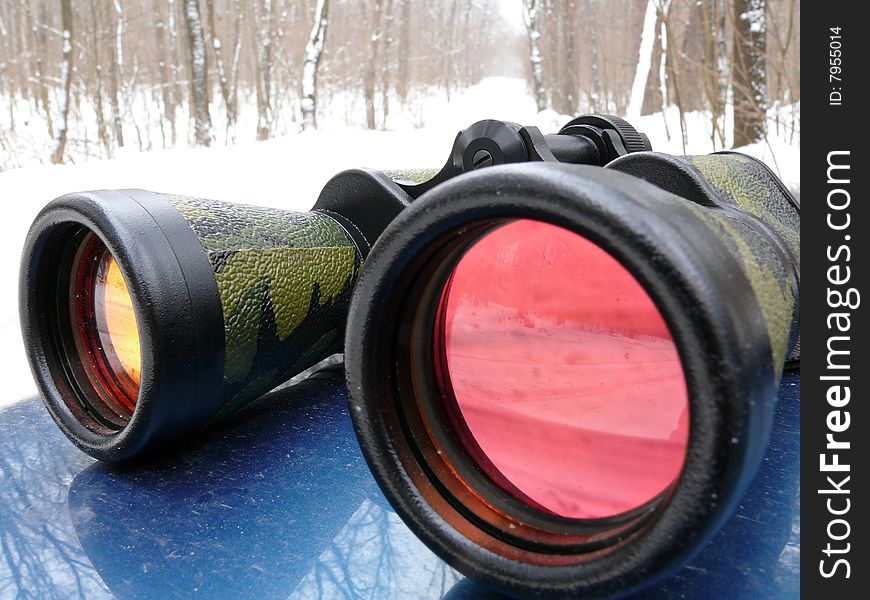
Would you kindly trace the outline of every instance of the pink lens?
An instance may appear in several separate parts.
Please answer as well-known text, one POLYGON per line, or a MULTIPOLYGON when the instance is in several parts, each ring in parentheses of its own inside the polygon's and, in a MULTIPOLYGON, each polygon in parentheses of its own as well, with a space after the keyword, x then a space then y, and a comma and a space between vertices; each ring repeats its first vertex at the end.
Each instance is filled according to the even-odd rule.
POLYGON ((676 346, 655 303, 630 272, 602 248, 573 232, 540 221, 518 220, 493 230, 471 247, 459 262, 442 296, 437 339, 446 404, 458 428, 460 441, 494 482, 528 505, 563 517, 588 519, 614 516, 642 506, 666 491, 678 478, 686 453, 688 433, 688 401, 686 384, 676 346))

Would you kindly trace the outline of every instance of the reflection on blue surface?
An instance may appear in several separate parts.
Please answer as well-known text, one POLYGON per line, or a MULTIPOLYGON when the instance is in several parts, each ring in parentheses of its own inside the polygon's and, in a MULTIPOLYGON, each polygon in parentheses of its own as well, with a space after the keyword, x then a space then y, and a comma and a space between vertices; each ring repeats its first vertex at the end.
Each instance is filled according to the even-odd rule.
MULTIPOLYGON (((0 597, 186 597, 197 593, 203 597, 322 598, 414 598, 491 599, 497 596, 458 575, 423 546, 387 505, 363 462, 347 413, 346 395, 341 371, 332 371, 271 394, 179 451, 122 468, 97 464, 68 443, 35 399, 0 410, 0 597)), ((652 598, 693 597, 798 597, 799 505, 797 497, 799 464, 799 375, 787 374, 783 383, 774 434, 761 471, 733 520, 689 566, 644 596, 652 598)))
POLYGON ((99 597, 107 595, 108 590, 79 543, 67 509, 68 489, 75 475, 94 461, 74 448, 60 432, 43 407, 34 399, 0 410, 0 598, 65 598, 78 596, 99 597))
POLYGON ((785 373, 781 386, 771 439, 758 474, 742 500, 736 513, 700 554, 686 567, 656 589, 643 594, 643 598, 693 598, 705 596, 735 598, 798 598, 800 578, 799 566, 800 550, 799 458, 800 440, 800 373, 785 373))

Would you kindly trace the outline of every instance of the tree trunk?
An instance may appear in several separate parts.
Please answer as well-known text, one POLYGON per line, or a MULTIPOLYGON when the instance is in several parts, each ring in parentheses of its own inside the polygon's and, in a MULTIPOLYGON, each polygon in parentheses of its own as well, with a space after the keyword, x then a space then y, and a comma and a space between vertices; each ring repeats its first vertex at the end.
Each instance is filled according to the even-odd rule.
POLYGON ((589 29, 589 43, 590 63, 591 67, 590 72, 591 81, 590 90, 587 100, 589 108, 592 112, 607 111, 608 93, 603 88, 601 78, 599 71, 599 52, 597 18, 598 8, 596 3, 591 3, 588 8, 591 14, 589 15, 590 19, 586 24, 589 29))
POLYGON ((194 117, 195 139, 197 145, 208 146, 212 143, 211 120, 209 109, 209 88, 207 78, 207 61, 203 29, 198 0, 184 0, 184 13, 188 31, 189 53, 191 69, 191 103, 194 117))
POLYGON ((318 69, 325 44, 328 26, 328 16, 329 0, 318 0, 315 11, 314 21, 305 50, 302 78, 302 95, 301 106, 303 130, 315 128, 317 124, 317 91, 318 69))
POLYGON ((61 100, 60 121, 55 149, 51 158, 53 164, 62 164, 68 133, 68 119, 70 104, 71 81, 73 73, 73 23, 72 0, 60 0, 63 37, 61 72, 60 83, 63 95, 61 100))
MULTIPOLYGON (((680 59, 677 65, 676 73, 686 85, 682 87, 683 110, 688 111, 704 110, 706 108, 702 85, 698 85, 703 79, 702 69, 707 65, 698 58, 703 56, 704 50, 704 37, 705 31, 703 22, 704 0, 693 0, 688 7, 688 21, 682 37, 681 47, 674 47, 674 55, 680 59)), ((675 43, 679 40, 675 32, 671 32, 671 37, 675 43)), ((674 6, 678 11, 680 6, 674 6)))
POLYGON ((392 70, 389 61, 394 44, 393 36, 394 24, 394 4, 393 0, 386 0, 383 40, 381 51, 382 60, 381 61, 382 66, 381 71, 382 78, 381 83, 381 97, 382 127, 386 128, 386 124, 390 108, 390 91, 392 83, 392 70))
POLYGON ((169 69, 167 62, 167 46, 166 25, 163 20, 159 0, 153 0, 153 12, 156 23, 154 29, 158 55, 158 68, 163 106, 163 119, 161 123, 161 132, 165 123, 170 125, 170 139, 168 143, 164 131, 163 138, 163 148, 175 146, 177 134, 175 116, 174 86, 170 84, 169 69))
POLYGON ((651 68, 657 30, 658 14, 655 0, 648 0, 645 12, 641 41, 638 53, 638 60, 626 114, 629 119, 638 119, 641 115, 647 82, 651 68))
POLYGON ((579 106, 579 72, 580 66, 577 58, 576 43, 577 17, 577 0, 568 0, 567 5, 568 12, 564 31, 565 37, 565 51, 566 69, 564 85, 565 113, 572 116, 577 113, 579 106))
POLYGON ((254 0, 254 30, 253 41, 256 58, 255 72, 256 92, 258 115, 256 138, 259 142, 270 138, 273 117, 272 110, 272 90, 273 44, 272 23, 273 9, 272 0, 264 0, 261 6, 261 0, 254 0))
POLYGON ((20 0, 15 3, 15 17, 14 22, 16 30, 15 38, 16 50, 16 54, 19 58, 21 67, 18 71, 19 82, 18 85, 22 98, 26 100, 30 99, 32 95, 32 85, 31 80, 33 49, 29 44, 29 32, 26 23, 25 12, 29 13, 29 8, 22 6, 20 0))
POLYGON ((120 110, 120 98, 119 100, 121 73, 124 64, 123 49, 123 33, 124 27, 123 14, 118 0, 112 0, 112 4, 116 17, 112 31, 114 39, 110 46, 110 63, 111 67, 110 84, 110 103, 112 114, 112 122, 116 141, 119 147, 124 147, 123 126, 120 110))
POLYGON ((665 132, 668 142, 671 138, 670 129, 668 125, 667 114, 666 110, 669 103, 668 82, 668 66, 669 30, 660 6, 659 17, 659 25, 658 48, 660 55, 658 58, 659 62, 658 73, 658 86, 655 94, 652 94, 658 101, 660 105, 646 113, 646 105, 649 101, 651 96, 649 86, 647 89, 647 97, 645 101, 644 114, 650 114, 654 112, 660 111, 662 116, 665 132))
MULTIPOLYGON (((241 0, 234 0, 233 5, 236 16, 235 21, 234 38, 235 38, 229 72, 230 94, 234 111, 236 120, 238 116, 238 107, 239 103, 238 99, 239 67, 242 49, 242 42, 244 27, 244 19, 245 13, 242 8, 241 4, 241 0)), ((235 138, 235 132, 233 132, 233 141, 235 138)))
POLYGON ((105 149, 106 155, 111 158, 113 150, 105 117, 103 100, 104 92, 103 88, 102 55, 99 42, 102 30, 101 26, 103 11, 100 3, 96 0, 90 0, 91 22, 91 45, 94 63, 95 94, 93 99, 97 121, 97 130, 98 136, 105 149))
POLYGON ((734 30, 732 87, 734 107, 734 132, 733 147, 740 147, 760 141, 764 138, 766 130, 767 91, 765 58, 766 42, 766 0, 734 0, 734 30))
POLYGON ((531 69, 533 92, 538 112, 547 108, 547 95, 544 83, 542 57, 540 46, 540 16, 541 0, 523 0, 525 21, 529 42, 530 52, 529 57, 531 69))
POLYGON ((225 104, 227 123, 227 130, 235 124, 237 117, 237 110, 235 100, 232 95, 223 57, 223 50, 217 30, 214 4, 214 0, 206 0, 208 24, 212 48, 214 52, 220 91, 225 104))
POLYGON ((670 17, 670 0, 662 0, 662 4, 661 9, 663 49, 665 55, 668 80, 672 89, 675 102, 678 109, 681 134, 682 152, 685 154, 687 150, 688 137, 684 105, 679 80, 676 73, 674 43, 670 17))
POLYGON ((410 86, 408 63, 408 59, 410 54, 411 36, 411 0, 400 0, 400 21, 398 25, 400 32, 398 46, 398 70, 396 87, 398 96, 403 105, 407 103, 408 94, 410 86))
MULTIPOLYGON (((46 117, 46 122, 49 136, 53 138, 55 137, 47 86, 43 58, 43 50, 47 45, 46 35, 44 29, 39 29, 30 10, 28 13, 28 23, 30 27, 31 37, 31 46, 36 54, 35 65, 35 70, 38 82, 37 108, 41 104, 46 117)), ((45 21, 44 5, 41 5, 42 11, 40 20, 45 21)))
POLYGON ((727 55, 725 33, 725 0, 701 0, 701 12, 703 55, 702 72, 703 90, 711 115, 711 139, 714 147, 724 147, 725 142, 724 121, 727 87, 727 55))
MULTIPOLYGON (((173 103, 173 107, 177 107, 179 101, 183 101, 183 95, 180 90, 178 84, 181 61, 179 59, 178 29, 177 25, 178 7, 175 0, 167 0, 167 24, 169 39, 169 57, 168 61, 170 81, 171 95, 173 103)), ((173 112, 173 132, 175 131, 176 116, 173 112)), ((175 133, 173 134, 173 146, 176 140, 175 133)))
POLYGON ((658 13, 655 38, 651 56, 651 65, 646 85, 641 111, 641 115, 647 115, 661 111, 667 102, 665 80, 666 61, 665 42, 663 34, 665 28, 661 16, 661 9, 658 13))
POLYGON ((375 92, 377 68, 380 55, 380 43, 382 35, 381 26, 381 20, 383 9, 383 0, 373 0, 373 13, 370 26, 371 35, 369 41, 367 55, 367 61, 364 74, 363 88, 366 110, 366 124, 368 129, 376 129, 375 106, 375 92))

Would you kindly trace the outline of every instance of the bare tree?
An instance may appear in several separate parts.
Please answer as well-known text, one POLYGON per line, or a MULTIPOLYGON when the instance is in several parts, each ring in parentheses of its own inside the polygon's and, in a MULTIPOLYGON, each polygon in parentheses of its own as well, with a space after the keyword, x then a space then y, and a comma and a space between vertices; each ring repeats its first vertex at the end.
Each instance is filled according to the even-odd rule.
POLYGON ((721 148, 725 146, 724 116, 726 100, 728 71, 725 26, 726 0, 700 0, 702 31, 703 62, 704 68, 702 72, 703 90, 711 116, 712 143, 715 149, 717 141, 721 148))
MULTIPOLYGON (((37 156, 46 161, 55 157, 62 126, 66 136, 63 160, 85 156, 110 156, 131 138, 140 146, 214 143, 217 105, 228 144, 235 141, 241 120, 256 121, 257 140, 301 129, 322 126, 327 119, 342 120, 349 126, 384 127, 394 111, 419 128, 426 124, 431 95, 453 95, 491 75, 524 76, 538 109, 551 107, 560 112, 634 112, 663 114, 669 134, 676 131, 675 113, 699 110, 709 114, 708 141, 718 148, 764 138, 765 119, 778 135, 797 135, 800 92, 800 0, 525 0, 514 7, 526 26, 518 30, 498 23, 510 17, 489 0, 286 0, 70 0, 75 37, 70 57, 74 67, 64 116, 63 26, 59 0, 0 0, 0 169, 21 165, 37 156), (734 132, 725 130, 725 115, 734 105, 734 132), (190 113, 189 120, 178 121, 179 110, 190 113)), ((687 130, 681 117, 681 133, 697 135, 687 130)))
MULTIPOLYGON (((177 132, 175 116, 176 111, 175 90, 173 81, 171 81, 167 56, 167 38, 166 33, 167 25, 164 20, 160 7, 162 3, 158 0, 153 0, 153 14, 155 22, 154 30, 158 60, 158 69, 160 86, 163 105, 163 118, 161 122, 161 131, 163 135, 163 143, 164 147, 174 146, 176 142, 177 132), (170 137, 168 141, 163 127, 164 123, 170 127, 170 137)), ((169 7, 170 11, 174 10, 174 4, 170 3, 169 7)))
MULTIPOLYGON (((776 49, 775 60, 771 60, 770 44, 768 41, 768 51, 767 64, 769 80, 774 89, 768 90, 768 94, 784 103, 793 103, 799 96, 799 86, 795 90, 795 78, 791 68, 794 64, 793 57, 796 53, 792 50, 794 45, 799 45, 799 35, 795 35, 795 31, 799 24, 798 12, 799 8, 799 0, 787 0, 787 11, 774 11, 772 4, 767 3, 768 19, 767 37, 773 40, 773 45, 776 49), (782 23, 777 23, 777 15, 784 17, 782 23)), ((794 136, 797 126, 798 111, 792 111, 791 122, 787 124, 782 123, 779 112, 774 114, 774 122, 779 134, 781 125, 788 125, 787 129, 790 139, 794 136)))
POLYGON ((258 118, 257 123, 256 139, 261 141, 270 138, 273 120, 272 85, 274 31, 273 30, 273 14, 274 6, 272 0, 253 0, 254 13, 252 42, 254 46, 255 62, 255 80, 258 118))
POLYGON ((577 61, 576 41, 577 21, 577 0, 568 0, 563 6, 567 12, 562 18, 563 28, 562 32, 565 39, 565 60, 566 64, 563 88, 563 107, 561 111, 567 114, 573 114, 578 110, 579 72, 577 61))
POLYGON ((305 50, 305 57, 303 65, 301 110, 302 114, 302 129, 310 129, 316 127, 318 69, 325 44, 328 25, 328 16, 329 0, 318 0, 315 10, 314 21, 305 50))
POLYGON ((214 53, 219 84, 220 91, 225 104, 227 124, 226 124, 227 130, 233 126, 237 119, 237 113, 236 100, 229 82, 223 55, 223 50, 217 30, 214 4, 214 0, 206 0, 208 27, 210 35, 212 48, 214 53))
MULTIPOLYGON (((182 61, 179 58, 178 27, 177 25, 178 7, 176 0, 167 0, 167 27, 169 39, 169 64, 170 88, 172 91, 172 100, 180 102, 183 96, 178 86, 179 76, 182 61)), ((172 126, 175 128, 175 114, 173 114, 172 126)))
POLYGON ((62 49, 61 76, 61 84, 62 94, 60 114, 60 122, 55 149, 51 161, 56 164, 62 164, 68 135, 68 120, 70 105, 71 82, 73 73, 73 14, 71 0, 60 0, 61 7, 62 31, 63 44, 62 49))
POLYGON ((123 45, 124 31, 124 15, 118 0, 109 0, 116 17, 111 23, 112 43, 108 45, 109 54, 110 78, 109 100, 112 116, 112 124, 116 142, 119 147, 124 147, 123 125, 120 108, 120 91, 122 72, 124 62, 123 45))
MULTIPOLYGON (((48 131, 50 137, 54 139, 53 122, 48 94, 47 78, 45 72, 45 63, 43 59, 43 51, 48 46, 46 32, 44 28, 39 28, 33 18, 32 9, 28 13, 28 18, 31 35, 31 45, 37 48, 36 52, 35 69, 38 81, 38 99, 37 106, 41 103, 44 112, 46 117, 46 123, 48 131)), ((42 14, 40 20, 45 20, 45 4, 40 5, 42 14)))
POLYGON ((184 0, 184 13, 188 32, 189 54, 191 73, 190 89, 191 93, 191 105, 194 119, 195 135, 195 140, 198 145, 208 146, 212 143, 211 120, 209 109, 209 89, 207 77, 207 58, 201 17, 199 7, 198 0, 184 0))
POLYGON ((652 66, 652 58, 654 53, 659 13, 655 0, 648 0, 645 11, 640 46, 638 52, 637 66, 631 90, 629 103, 626 112, 627 116, 632 119, 640 118, 648 80, 652 66))
POLYGON ((766 43, 766 0, 734 0, 733 12, 734 18, 733 70, 732 85, 734 108, 734 133, 733 146, 739 147, 760 141, 764 138, 766 129, 767 90, 765 57, 766 43))
POLYGON ((382 44, 382 53, 384 57, 381 64, 381 99, 382 125, 386 128, 386 122, 389 114, 390 104, 390 95, 392 83, 392 70, 389 62, 389 57, 392 53, 394 48, 393 32, 394 28, 394 0, 385 0, 386 4, 385 9, 385 19, 382 44))
POLYGON ((547 96, 543 74, 543 61, 540 46, 540 18, 541 0, 523 0, 525 23, 529 41, 529 60, 531 69, 533 93, 538 111, 544 110, 547 106, 547 96))
POLYGON ((94 88, 94 105, 97 122, 97 134, 107 156, 111 157, 113 152, 112 139, 106 121, 103 99, 104 95, 102 63, 103 64, 99 32, 101 31, 102 2, 95 0, 90 0, 91 25, 90 44, 94 69, 93 78, 94 88))
MULTIPOLYGON (((239 68, 242 51, 243 23, 245 17, 245 13, 242 9, 242 5, 241 0, 233 0, 233 8, 235 12, 234 38, 235 38, 230 64, 229 73, 229 83, 230 91, 229 95, 233 112, 233 119, 234 123, 238 119, 239 105, 239 96, 238 92, 239 86, 239 68)), ((229 121, 226 129, 229 133, 229 121)))
POLYGON ((589 36, 590 74, 590 88, 588 94, 588 101, 589 109, 594 112, 601 110, 601 101, 607 102, 607 93, 602 94, 602 90, 601 77, 599 71, 599 49, 597 19, 598 3, 593 0, 590 4, 588 8, 591 23, 586 26, 590 29, 589 36))
POLYGON ((382 31, 381 25, 383 9, 383 0, 373 0, 370 24, 371 37, 369 42, 363 82, 363 91, 366 109, 366 126, 370 129, 376 129, 375 106, 375 95, 376 77, 380 54, 382 31))
MULTIPOLYGON (((662 45, 667 73, 667 78, 673 91, 675 101, 679 114, 679 120, 681 133, 682 151, 686 152, 688 137, 684 103, 677 73, 676 59, 674 49, 673 29, 671 19, 671 0, 661 0, 660 10, 662 45)), ((663 98, 667 99, 667 91, 663 90, 663 98)))
POLYGON ((398 65, 397 82, 397 91, 399 99, 403 104, 407 103, 409 88, 410 88, 408 59, 411 52, 411 0, 399 0, 400 4, 399 15, 398 65))

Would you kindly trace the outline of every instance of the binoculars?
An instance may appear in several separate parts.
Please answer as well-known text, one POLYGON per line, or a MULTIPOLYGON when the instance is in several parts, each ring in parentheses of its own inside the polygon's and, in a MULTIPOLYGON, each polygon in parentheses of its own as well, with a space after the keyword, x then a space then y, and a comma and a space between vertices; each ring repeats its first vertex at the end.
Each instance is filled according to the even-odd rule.
POLYGON ((459 133, 441 170, 393 172, 343 171, 327 183, 310 212, 300 213, 135 190, 82 192, 57 198, 38 215, 25 241, 20 280, 20 319, 31 367, 50 415, 78 448, 103 461, 124 461, 171 446, 332 355, 343 351, 350 413, 365 459, 389 502, 416 535, 455 569, 509 594, 522 596, 626 594, 658 581, 689 560, 731 515, 764 455, 782 369, 799 361, 799 205, 768 167, 756 159, 729 151, 700 157, 653 153, 647 138, 617 116, 589 115, 574 119, 553 136, 509 122, 481 121, 459 133))

